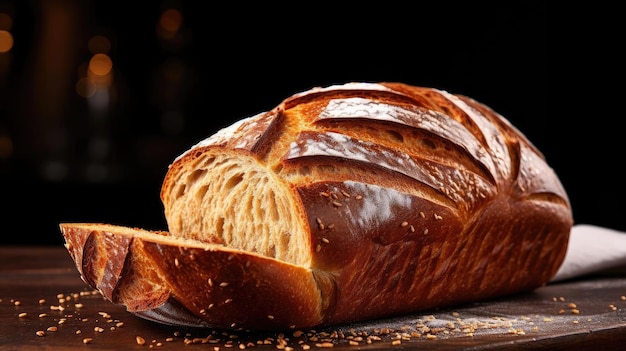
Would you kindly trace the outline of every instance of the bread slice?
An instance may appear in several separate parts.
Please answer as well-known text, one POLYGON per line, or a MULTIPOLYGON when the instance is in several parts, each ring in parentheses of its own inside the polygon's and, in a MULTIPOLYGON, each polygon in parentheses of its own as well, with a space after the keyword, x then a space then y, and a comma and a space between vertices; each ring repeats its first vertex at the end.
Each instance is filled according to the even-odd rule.
POLYGON ((124 304, 128 311, 146 319, 165 324, 196 327, 211 327, 223 329, 284 329, 288 326, 315 325, 321 322, 322 295, 318 289, 325 284, 319 284, 310 268, 295 265, 256 254, 229 248, 219 244, 175 237, 165 233, 108 224, 88 223, 60 224, 69 251, 84 281, 101 292, 105 298, 116 304, 124 304))
POLYGON ((532 290, 548 282, 564 259, 573 218, 566 191, 540 151, 501 115, 473 99, 440 90, 397 83, 352 83, 309 90, 290 97, 270 111, 245 118, 196 144, 173 161, 166 173, 161 191, 168 231, 162 233, 102 224, 60 224, 69 249, 85 282, 101 290, 110 301, 126 305, 129 311, 149 319, 168 324, 250 329, 308 328, 390 316, 532 290))

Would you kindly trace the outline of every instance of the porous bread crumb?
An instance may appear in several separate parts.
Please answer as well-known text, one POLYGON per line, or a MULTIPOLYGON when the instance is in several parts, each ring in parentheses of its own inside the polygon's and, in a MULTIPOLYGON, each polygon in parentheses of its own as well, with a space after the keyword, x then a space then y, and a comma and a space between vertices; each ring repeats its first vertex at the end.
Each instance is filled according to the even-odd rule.
POLYGON ((274 258, 302 266, 309 266, 311 259, 310 244, 306 233, 302 231, 305 219, 299 216, 294 209, 300 206, 295 200, 290 190, 256 159, 242 155, 236 158, 232 155, 207 152, 202 154, 185 166, 189 170, 176 173, 178 179, 171 179, 172 187, 164 187, 162 194, 163 201, 168 204, 165 208, 170 236, 206 241, 218 239, 225 246, 274 258), (207 208, 211 208, 211 213, 199 217, 196 213, 206 213, 207 208), (256 233, 252 237, 249 233, 256 233))

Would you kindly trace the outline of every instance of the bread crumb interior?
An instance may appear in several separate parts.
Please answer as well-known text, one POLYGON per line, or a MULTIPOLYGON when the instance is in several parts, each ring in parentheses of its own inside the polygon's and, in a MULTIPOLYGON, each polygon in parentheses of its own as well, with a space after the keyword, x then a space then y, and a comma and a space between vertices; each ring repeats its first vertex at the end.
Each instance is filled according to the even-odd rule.
POLYGON ((301 228, 305 227, 295 209, 299 204, 295 202, 289 186, 285 185, 254 159, 243 155, 236 156, 209 152, 204 152, 178 172, 174 181, 175 186, 165 195, 170 205, 166 212, 169 233, 174 236, 209 242, 220 242, 227 247, 255 253, 301 266, 310 266, 311 257, 310 244, 301 228))

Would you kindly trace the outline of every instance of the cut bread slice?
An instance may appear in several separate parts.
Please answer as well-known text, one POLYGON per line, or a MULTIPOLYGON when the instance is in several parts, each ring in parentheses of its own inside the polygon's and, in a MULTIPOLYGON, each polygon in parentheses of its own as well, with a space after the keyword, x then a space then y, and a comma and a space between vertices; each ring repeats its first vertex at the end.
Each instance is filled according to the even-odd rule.
POLYGON ((105 298, 115 303, 124 304, 130 312, 144 318, 166 324, 199 327, 234 329, 244 326, 248 329, 263 330, 275 330, 304 327, 320 323, 325 302, 321 296, 332 297, 332 285, 319 282, 330 281, 309 269, 269 257, 195 240, 168 236, 166 232, 158 232, 107 224, 85 223, 64 223, 59 226, 66 240, 66 247, 74 260, 83 280, 100 291, 105 298))

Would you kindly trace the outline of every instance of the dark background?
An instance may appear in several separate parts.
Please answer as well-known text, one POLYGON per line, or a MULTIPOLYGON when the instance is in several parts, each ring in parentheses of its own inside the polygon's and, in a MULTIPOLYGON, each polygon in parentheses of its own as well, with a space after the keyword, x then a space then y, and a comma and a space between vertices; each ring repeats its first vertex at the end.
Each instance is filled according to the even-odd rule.
POLYGON ((216 5, 201 1, 156 1, 138 4, 112 1, 0 1, 0 12, 11 17, 9 25, 0 21, 0 30, 9 30, 15 42, 12 50, 0 55, 0 244, 62 244, 58 222, 102 222, 166 230, 158 192, 169 162, 196 142, 237 120, 272 108, 289 95, 315 87, 354 81, 396 81, 437 88, 474 97, 504 115, 538 147, 561 178, 573 206, 575 221, 626 230, 622 167, 624 147, 622 143, 622 31, 616 8, 550 8, 543 2, 525 1, 488 4, 384 2, 379 4, 302 2, 277 7, 237 3, 216 5), (111 44, 106 53, 114 65, 104 90, 105 99, 81 97, 76 90, 94 53, 87 44, 95 35, 107 38, 111 44), (182 25, 169 37, 160 35, 159 19, 167 8, 182 14, 182 25))

